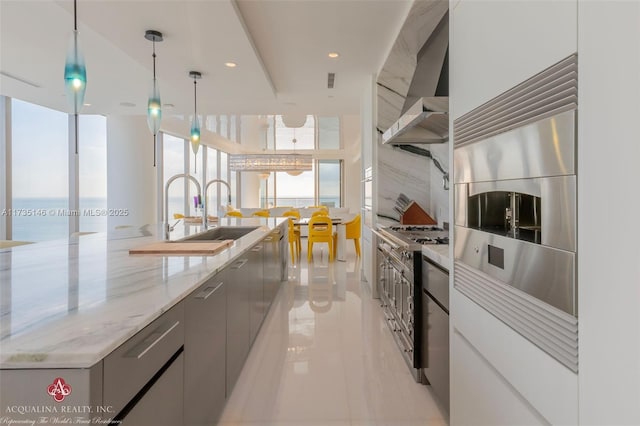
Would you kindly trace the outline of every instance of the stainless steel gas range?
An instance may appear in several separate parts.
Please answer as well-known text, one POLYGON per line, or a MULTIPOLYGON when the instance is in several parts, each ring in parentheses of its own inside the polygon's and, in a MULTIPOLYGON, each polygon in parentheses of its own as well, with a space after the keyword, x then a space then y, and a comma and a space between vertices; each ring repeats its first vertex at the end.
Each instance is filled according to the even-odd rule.
POLYGON ((386 320, 416 381, 422 382, 421 366, 422 331, 422 257, 421 252, 423 244, 448 244, 448 231, 433 226, 415 225, 403 225, 401 226, 380 227, 374 232, 377 237, 378 292, 386 320))

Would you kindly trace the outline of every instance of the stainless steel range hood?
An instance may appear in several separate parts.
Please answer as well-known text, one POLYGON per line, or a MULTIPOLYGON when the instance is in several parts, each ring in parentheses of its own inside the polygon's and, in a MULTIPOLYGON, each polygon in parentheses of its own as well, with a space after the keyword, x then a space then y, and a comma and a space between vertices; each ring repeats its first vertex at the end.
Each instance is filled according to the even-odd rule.
POLYGON ((440 97, 428 97, 420 98, 414 105, 407 109, 405 113, 382 134, 383 144, 426 144, 443 143, 448 141, 448 130, 449 126, 448 109, 448 97, 442 96, 440 97))

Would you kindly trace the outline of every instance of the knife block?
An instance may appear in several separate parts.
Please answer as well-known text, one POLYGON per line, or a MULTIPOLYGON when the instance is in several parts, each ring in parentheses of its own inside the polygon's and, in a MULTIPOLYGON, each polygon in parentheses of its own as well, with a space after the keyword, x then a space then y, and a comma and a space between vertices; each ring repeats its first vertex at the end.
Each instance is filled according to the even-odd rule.
POLYGON ((428 214, 413 200, 407 207, 404 212, 400 217, 400 223, 404 225, 435 225, 438 223, 428 214))

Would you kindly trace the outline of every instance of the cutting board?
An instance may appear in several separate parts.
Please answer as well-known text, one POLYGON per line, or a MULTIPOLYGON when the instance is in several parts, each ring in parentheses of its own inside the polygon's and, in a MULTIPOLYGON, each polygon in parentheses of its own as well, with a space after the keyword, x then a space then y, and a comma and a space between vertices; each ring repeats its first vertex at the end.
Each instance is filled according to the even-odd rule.
POLYGON ((157 242, 135 248, 129 250, 129 254, 152 254, 175 255, 214 255, 225 249, 233 244, 233 240, 225 240, 221 241, 186 242, 183 243, 177 242, 157 242))

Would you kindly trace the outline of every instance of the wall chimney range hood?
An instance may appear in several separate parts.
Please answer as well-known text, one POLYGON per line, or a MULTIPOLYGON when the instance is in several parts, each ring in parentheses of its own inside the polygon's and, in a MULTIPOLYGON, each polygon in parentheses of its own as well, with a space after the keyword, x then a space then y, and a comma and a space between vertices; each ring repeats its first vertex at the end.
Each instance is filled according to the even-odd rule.
POLYGON ((425 97, 421 98, 413 105, 406 110, 404 114, 385 131, 382 136, 383 144, 428 144, 443 143, 448 141, 448 132, 449 124, 448 111, 449 109, 448 104, 449 98, 445 96, 437 97, 425 97))

